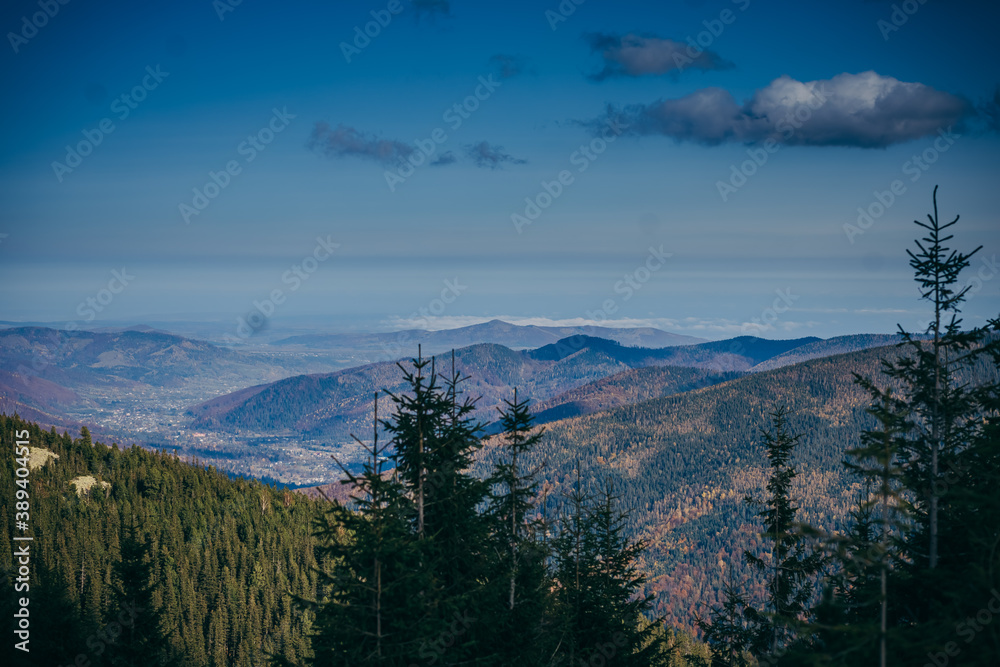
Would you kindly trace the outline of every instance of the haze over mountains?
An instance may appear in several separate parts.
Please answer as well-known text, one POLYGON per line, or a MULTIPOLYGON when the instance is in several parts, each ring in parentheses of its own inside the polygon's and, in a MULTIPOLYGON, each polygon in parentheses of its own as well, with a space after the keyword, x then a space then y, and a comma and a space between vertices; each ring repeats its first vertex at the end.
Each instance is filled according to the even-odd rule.
MULTIPOLYGON (((522 397, 544 402, 578 386, 630 369, 652 366, 671 366, 702 369, 700 373, 688 373, 686 380, 661 386, 661 391, 675 391, 686 386, 704 386, 733 377, 717 371, 746 371, 762 361, 818 340, 814 338, 776 341, 745 337, 724 341, 655 349, 624 346, 605 338, 577 335, 531 350, 516 350, 494 343, 477 344, 455 351, 456 370, 470 379, 462 386, 469 396, 479 397, 477 418, 491 422, 496 416, 496 408, 518 388, 522 397)), ((264 386, 247 388, 191 408, 193 426, 200 429, 239 430, 276 435, 291 432, 304 432, 346 443, 351 432, 362 433, 363 424, 370 424, 374 393, 381 388, 396 392, 404 386, 402 371, 394 360, 330 373, 294 377, 264 386)), ((440 373, 450 373, 449 358, 442 356, 440 373)))
MULTIPOLYGON (((656 349, 625 346, 603 338, 577 335, 531 350, 514 350, 498 344, 479 344, 455 350, 456 370, 469 379, 463 386, 468 395, 480 398, 476 416, 485 422, 496 420, 497 410, 517 386, 520 396, 535 401, 540 423, 699 388, 734 379, 743 373, 785 366, 803 360, 894 343, 896 336, 852 336, 824 341, 814 337, 789 340, 771 340, 749 337, 656 349), (636 372, 647 367, 658 367, 657 371, 636 372)), ((362 435, 369 433, 374 393, 382 388, 395 392, 404 386, 402 372, 394 360, 329 373, 297 376, 266 385, 249 387, 190 408, 193 428, 245 432, 275 436, 298 432, 347 443, 351 433, 362 435)), ((440 357, 440 372, 450 372, 449 358, 440 357)))
POLYGON ((587 414, 731 381, 745 374, 857 349, 893 343, 896 337, 884 335, 769 340, 752 337, 707 342, 655 329, 519 326, 496 320, 451 330, 363 334, 339 333, 291 337, 262 345, 229 347, 134 325, 125 330, 61 331, 44 327, 0 328, 0 409, 64 430, 78 431, 81 424, 110 439, 170 447, 237 473, 304 485, 326 482, 337 472, 325 453, 332 449, 348 462, 353 460, 351 433, 368 438, 375 391, 401 388, 402 374, 395 360, 416 355, 418 345, 447 371, 454 348, 456 368, 470 379, 461 385, 468 396, 480 397, 476 416, 488 425, 497 419, 496 408, 517 388, 520 396, 532 399, 540 423, 587 414), (384 357, 373 364, 353 360, 384 357))
MULTIPOLYGON (((521 326, 495 320, 481 324, 441 331, 410 330, 391 333, 336 333, 292 336, 258 349, 236 349, 138 326, 124 330, 62 331, 44 327, 12 327, 0 330, 0 407, 63 428, 85 422, 100 429, 102 424, 88 417, 122 398, 116 394, 148 395, 150 391, 191 396, 192 425, 197 428, 238 428, 268 431, 289 429, 347 438, 346 430, 364 420, 376 387, 396 388, 401 378, 395 360, 415 355, 419 344, 427 357, 456 349, 457 368, 472 379, 465 389, 472 395, 482 395, 482 413, 488 422, 493 408, 516 387, 548 410, 570 402, 585 413, 625 398, 581 402, 581 393, 559 400, 558 395, 617 373, 650 366, 670 366, 733 373, 767 369, 813 357, 894 342, 895 336, 846 336, 825 341, 817 338, 772 341, 751 337, 709 342, 651 328, 555 327, 521 326), (397 353, 377 363, 344 368, 344 356, 386 356, 397 347, 397 353), (296 395, 295 409, 282 408, 296 395)), ((705 372, 660 379, 660 389, 628 390, 635 398, 721 381, 731 376, 705 372)), ((615 381, 635 386, 659 384, 648 375, 639 380, 627 375, 615 381)))

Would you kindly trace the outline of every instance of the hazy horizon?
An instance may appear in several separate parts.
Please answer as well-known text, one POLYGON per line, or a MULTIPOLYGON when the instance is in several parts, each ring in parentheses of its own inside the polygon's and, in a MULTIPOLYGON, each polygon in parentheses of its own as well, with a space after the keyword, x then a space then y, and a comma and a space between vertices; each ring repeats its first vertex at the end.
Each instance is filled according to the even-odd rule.
MULTIPOLYGON (((280 338, 308 334, 383 334, 417 330, 433 332, 454 330, 497 321, 518 326, 534 326, 552 328, 585 327, 602 327, 610 329, 653 329, 709 342, 725 340, 741 336, 752 336, 772 340, 788 340, 812 337, 828 339, 844 336, 894 334, 898 333, 898 329, 887 331, 847 331, 825 335, 807 332, 792 332, 784 335, 779 331, 771 331, 754 323, 730 324, 724 334, 715 329, 706 332, 707 325, 700 323, 678 323, 672 327, 670 321, 650 320, 619 320, 598 322, 584 319, 563 320, 501 316, 481 317, 469 316, 410 321, 397 323, 353 321, 351 326, 339 327, 320 318, 291 317, 245 338, 234 332, 238 322, 202 317, 188 313, 171 317, 155 316, 134 319, 97 321, 86 323, 22 319, 0 320, 0 329, 33 326, 75 331, 113 331, 142 328, 166 332, 190 338, 207 340, 218 343, 268 344, 280 338)), ((923 333, 923 328, 906 329, 911 334, 923 333)))

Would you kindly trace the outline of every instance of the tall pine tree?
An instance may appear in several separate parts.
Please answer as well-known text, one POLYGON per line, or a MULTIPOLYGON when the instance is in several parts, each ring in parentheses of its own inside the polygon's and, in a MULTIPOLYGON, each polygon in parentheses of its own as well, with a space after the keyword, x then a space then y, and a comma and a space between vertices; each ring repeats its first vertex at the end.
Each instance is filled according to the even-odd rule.
MULTIPOLYGON (((897 625, 900 651, 909 650, 913 660, 942 651, 955 634, 955 619, 976 610, 978 592, 969 591, 968 564, 978 559, 986 573, 1000 565, 995 549, 984 545, 1000 537, 998 517, 982 511, 990 505, 984 485, 1000 452, 990 447, 986 426, 996 413, 989 397, 996 392, 996 382, 975 388, 967 383, 975 367, 996 362, 996 320, 986 327, 964 330, 960 310, 973 284, 961 285, 960 276, 980 247, 966 253, 951 248, 951 228, 960 220, 958 215, 948 223, 940 220, 935 186, 932 211, 925 222, 915 221, 924 234, 908 253, 921 298, 931 306, 931 318, 922 336, 901 329, 903 357, 883 363, 883 374, 898 387, 898 396, 868 384, 876 407, 893 405, 906 423, 895 443, 896 459, 911 521, 894 557, 900 562, 898 596, 887 605, 888 625, 897 625), (981 535, 979 547, 971 545, 981 535)), ((983 585, 996 578, 983 577, 983 585)))
POLYGON ((168 665, 174 663, 168 637, 172 629, 165 626, 161 607, 156 602, 156 589, 159 585, 153 575, 153 557, 149 538, 140 531, 137 520, 133 518, 122 529, 123 536, 120 542, 121 559, 114 565, 112 594, 105 627, 114 627, 120 634, 107 649, 106 661, 115 667, 144 667, 150 665, 168 665))
POLYGON ((630 540, 624 534, 625 514, 617 507, 620 500, 609 482, 596 500, 584 490, 578 461, 575 485, 568 495, 569 512, 563 515, 559 534, 554 541, 558 628, 560 632, 558 664, 603 664, 611 666, 650 665, 664 656, 663 635, 657 634, 655 626, 645 621, 644 615, 651 611, 653 597, 640 595, 646 577, 639 572, 636 561, 645 547, 643 542, 630 540))
POLYGON ((497 664, 544 665, 554 650, 547 617, 551 582, 546 567, 548 548, 543 538, 545 527, 536 513, 536 498, 540 487, 536 479, 537 470, 526 467, 525 459, 542 439, 543 429, 532 429, 532 419, 527 400, 518 400, 516 388, 512 401, 505 400, 500 412, 502 428, 500 451, 490 482, 493 488, 487 512, 492 520, 492 541, 494 545, 490 565, 492 620, 490 624, 497 664))
POLYGON ((408 658, 414 654, 422 625, 420 616, 414 616, 410 593, 420 586, 420 559, 411 533, 412 506, 396 476, 386 474, 386 446, 379 444, 378 400, 376 395, 372 446, 356 439, 357 443, 367 454, 361 473, 355 474, 345 467, 343 482, 353 489, 350 504, 334 503, 332 509, 317 520, 314 531, 320 541, 318 556, 331 566, 331 572, 322 571, 322 584, 330 596, 324 604, 311 605, 316 612, 312 645, 314 656, 312 664, 319 666, 376 665, 408 664, 408 658))
POLYGON ((780 407, 772 413, 772 429, 763 431, 764 447, 771 471, 766 487, 768 494, 764 501, 747 497, 746 503, 762 507, 758 512, 764 527, 761 537, 771 547, 765 558, 745 550, 744 559, 763 579, 766 596, 761 605, 745 599, 732 585, 727 588, 724 606, 712 610, 709 621, 700 623, 707 639, 720 658, 720 664, 745 664, 744 652, 748 652, 758 660, 778 658, 789 649, 810 610, 816 580, 823 563, 822 555, 811 550, 796 520, 798 508, 792 496, 792 483, 798 473, 791 461, 793 450, 801 436, 792 434, 788 428, 788 413, 786 407, 780 407))
POLYGON ((969 378, 1000 376, 1000 320, 992 320, 984 327, 963 330, 960 310, 974 283, 961 283, 960 276, 980 247, 968 253, 950 249, 951 229, 960 218, 941 223, 934 188, 933 209, 926 222, 915 221, 924 235, 908 253, 921 298, 931 304, 931 320, 921 336, 900 329, 902 357, 883 361, 884 382, 855 377, 870 392, 877 429, 863 433, 861 446, 851 450, 848 466, 871 491, 854 513, 852 529, 836 542, 839 570, 816 614, 815 642, 788 664, 854 665, 864 661, 873 664, 950 664, 954 658, 963 664, 993 664, 1000 651, 1000 630, 993 624, 982 624, 983 610, 1000 603, 1000 566, 1000 442, 997 437, 1000 385, 995 379, 974 386, 969 378))

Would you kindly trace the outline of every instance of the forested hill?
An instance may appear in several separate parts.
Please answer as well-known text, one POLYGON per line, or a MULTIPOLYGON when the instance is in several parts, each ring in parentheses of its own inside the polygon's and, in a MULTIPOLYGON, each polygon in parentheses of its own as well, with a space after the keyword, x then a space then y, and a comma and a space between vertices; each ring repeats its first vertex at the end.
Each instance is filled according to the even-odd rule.
POLYGON ((652 366, 629 370, 580 386, 534 405, 535 423, 539 425, 554 421, 588 414, 709 386, 740 377, 742 373, 713 371, 707 369, 670 366, 652 366))
MULTIPOLYGON (((855 334, 815 341, 792 349, 764 360, 754 366, 751 370, 756 371, 769 370, 812 359, 877 347, 882 347, 897 344, 903 339, 897 334, 855 334)), ((920 334, 913 337, 919 340, 920 334)))
MULTIPOLYGON (((60 665, 159 664, 160 651, 184 658, 179 664, 195 666, 263 665, 269 653, 297 661, 307 649, 306 627, 300 614, 293 613, 290 594, 315 596, 316 581, 311 522, 318 510, 317 501, 255 482, 230 479, 218 472, 135 447, 124 450, 40 430, 16 417, 0 416, 0 434, 10 457, 16 432, 28 430, 33 463, 29 478, 31 553, 30 591, 16 594, 30 597, 31 639, 29 661, 5 664, 60 665), (138 643, 131 645, 117 635, 114 625, 128 602, 143 609, 136 620, 138 643)), ((0 523, 8 544, 13 544, 14 527, 15 465, 0 466, 0 523)), ((14 603, 12 550, 0 551, 0 571, 7 577, 0 603, 7 641, 12 637, 14 603)))
MULTIPOLYGON (((790 407, 790 428, 803 435, 794 457, 800 473, 795 499, 801 499, 803 521, 830 526, 841 519, 851 501, 853 481, 843 474, 842 462, 846 449, 858 446, 860 431, 874 424, 865 411, 870 404, 868 395, 852 381, 854 372, 883 382, 879 373, 880 359, 898 355, 896 347, 883 347, 819 359, 743 377, 710 387, 548 424, 546 436, 531 456, 533 465, 545 464, 545 476, 558 492, 575 480, 574 464, 581 461, 586 479, 595 480, 610 474, 630 511, 632 534, 650 541, 645 563, 655 575, 649 589, 664 593, 656 601, 672 626, 691 628, 693 614, 718 601, 723 578, 731 573, 738 580, 747 573, 740 553, 757 542, 758 527, 751 518, 756 511, 743 503, 745 495, 762 495, 767 475, 759 431, 769 425, 769 413, 781 404, 790 407)), ((996 367, 983 364, 976 379, 996 378, 996 367)))
POLYGON ((685 367, 707 368, 717 370, 746 370, 763 361, 803 346, 822 341, 815 337, 791 339, 772 340, 749 336, 743 336, 725 340, 655 349, 623 346, 614 341, 585 335, 576 335, 535 349, 524 351, 525 356, 539 360, 559 360, 575 354, 581 350, 590 350, 608 355, 631 367, 640 367, 654 365, 671 365, 685 367))

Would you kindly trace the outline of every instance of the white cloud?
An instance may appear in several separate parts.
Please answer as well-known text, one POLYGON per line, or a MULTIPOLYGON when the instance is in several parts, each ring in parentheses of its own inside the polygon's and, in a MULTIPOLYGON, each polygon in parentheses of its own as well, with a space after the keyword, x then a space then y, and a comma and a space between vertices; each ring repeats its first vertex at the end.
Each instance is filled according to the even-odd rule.
POLYGON ((843 73, 831 79, 801 82, 784 75, 758 90, 740 106, 729 92, 719 88, 703 88, 683 97, 606 111, 606 115, 591 122, 591 127, 600 128, 607 120, 616 120, 626 128, 624 132, 635 135, 659 135, 711 145, 726 143, 757 143, 769 140, 786 145, 880 148, 930 135, 960 122, 972 113, 972 106, 964 99, 919 83, 904 82, 869 71, 858 74, 843 73))

